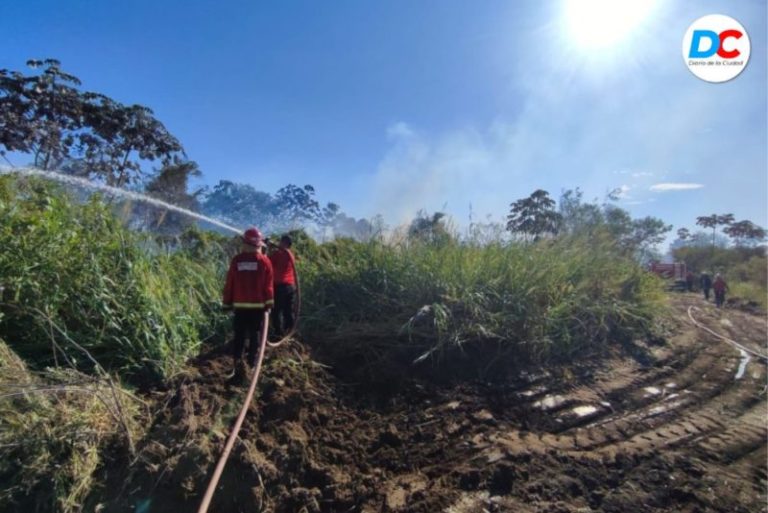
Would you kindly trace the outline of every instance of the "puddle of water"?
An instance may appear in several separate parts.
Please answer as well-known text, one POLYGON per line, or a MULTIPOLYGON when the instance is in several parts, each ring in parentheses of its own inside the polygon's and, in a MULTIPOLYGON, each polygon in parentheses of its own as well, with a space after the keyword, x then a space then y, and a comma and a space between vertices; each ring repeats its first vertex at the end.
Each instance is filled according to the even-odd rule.
POLYGON ((751 358, 749 354, 745 350, 739 349, 741 356, 739 366, 736 374, 734 378, 735 380, 739 380, 743 377, 746 370, 746 367, 751 358))
POLYGON ((647 392, 644 396, 645 398, 658 395, 662 392, 661 391, 658 387, 650 386, 649 386, 643 389, 647 392))
POLYGON ((683 404, 684 404, 685 400, 679 400, 674 402, 663 405, 657 406, 648 410, 648 414, 647 417, 655 416, 678 407, 683 404))
POLYGON ((539 408, 543 410, 548 410, 556 407, 561 405, 566 401, 565 397, 558 395, 551 395, 553 396, 548 396, 538 401, 533 404, 534 407, 539 408))
POLYGON ((546 392, 546 387, 542 386, 538 386, 524 391, 519 393, 519 396, 524 397, 531 397, 546 392))
POLYGON ((590 405, 583 405, 581 406, 577 406, 572 409, 572 412, 576 414, 578 417, 582 417, 594 414, 598 411, 597 407, 590 405))

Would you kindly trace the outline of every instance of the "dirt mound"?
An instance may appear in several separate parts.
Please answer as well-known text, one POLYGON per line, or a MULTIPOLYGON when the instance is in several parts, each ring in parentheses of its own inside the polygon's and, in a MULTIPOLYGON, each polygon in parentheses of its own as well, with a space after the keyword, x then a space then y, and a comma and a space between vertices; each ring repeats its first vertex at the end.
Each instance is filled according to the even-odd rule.
MULTIPOLYGON (((369 398, 353 385, 340 382, 298 343, 270 352, 258 398, 253 405, 218 488, 211 512, 450 512, 510 511, 525 512, 765 511, 766 487, 765 364, 752 359, 739 379, 734 379, 740 365, 738 351, 681 321, 667 343, 647 346, 638 342, 634 352, 617 352, 600 360, 516 375, 501 383, 465 383, 452 386, 413 382, 395 395, 369 398)), ((106 512, 195 511, 244 393, 244 387, 230 388, 223 381, 230 364, 228 356, 215 351, 200 358, 192 375, 181 377, 170 392, 158 394, 159 413, 134 465, 108 468, 109 486, 96 500, 106 512)), ((701 321, 741 341, 765 332, 764 320, 741 313, 726 313, 705 309, 701 321), (729 322, 719 322, 728 315, 739 315, 729 322)), ((693 298, 684 296, 673 305, 681 317, 693 298)))

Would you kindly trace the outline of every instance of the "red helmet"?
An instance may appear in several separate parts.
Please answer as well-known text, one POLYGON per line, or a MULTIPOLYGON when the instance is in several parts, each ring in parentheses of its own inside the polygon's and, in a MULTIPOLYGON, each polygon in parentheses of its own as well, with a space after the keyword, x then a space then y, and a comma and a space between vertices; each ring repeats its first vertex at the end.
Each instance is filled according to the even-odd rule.
POLYGON ((255 227, 251 227, 246 229, 242 237, 243 241, 247 244, 257 247, 261 245, 262 239, 262 235, 260 231, 255 227))

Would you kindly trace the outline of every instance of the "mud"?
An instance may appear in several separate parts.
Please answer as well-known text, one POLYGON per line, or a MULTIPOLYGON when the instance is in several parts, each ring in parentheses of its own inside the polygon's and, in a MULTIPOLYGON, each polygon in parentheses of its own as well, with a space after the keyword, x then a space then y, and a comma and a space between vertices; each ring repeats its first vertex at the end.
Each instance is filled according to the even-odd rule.
MULTIPOLYGON (((753 512, 766 511, 766 365, 757 357, 748 361, 739 380, 740 351, 685 322, 687 305, 699 305, 698 320, 717 332, 765 352, 766 318, 735 310, 718 311, 691 295, 673 296, 670 306, 677 319, 665 344, 635 342, 633 351, 619 350, 588 362, 518 374, 500 383, 468 382, 447 386, 414 381, 393 395, 367 396, 358 386, 337 380, 331 370, 313 361, 309 350, 296 342, 269 353, 264 378, 214 499, 212 512, 451 512, 753 512)), ((246 387, 228 387, 222 378, 229 371, 230 359, 219 351, 200 357, 191 374, 180 378, 169 391, 155 393, 158 414, 135 463, 116 461, 106 469, 107 486, 92 496, 93 509, 111 512, 195 511, 246 387)))

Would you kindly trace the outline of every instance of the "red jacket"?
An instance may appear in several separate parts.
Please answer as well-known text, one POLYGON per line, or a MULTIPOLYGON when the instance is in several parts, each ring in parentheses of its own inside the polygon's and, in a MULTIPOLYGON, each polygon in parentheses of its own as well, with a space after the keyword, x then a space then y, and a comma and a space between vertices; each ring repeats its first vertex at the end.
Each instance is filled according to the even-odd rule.
POLYGON ((723 292, 726 290, 727 286, 726 281, 721 278, 716 278, 713 284, 713 289, 717 292, 723 292))
POLYGON ((274 271, 274 281, 275 285, 281 285, 285 284, 290 285, 295 285, 295 258, 291 251, 287 249, 278 249, 269 254, 269 258, 272 264, 274 271))
POLYGON ((271 262, 266 256, 257 252, 244 252, 235 256, 232 260, 228 271, 223 294, 223 303, 225 307, 233 307, 237 309, 256 309, 271 308, 274 303, 273 271, 271 262))

